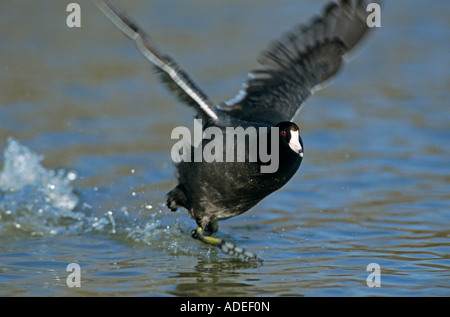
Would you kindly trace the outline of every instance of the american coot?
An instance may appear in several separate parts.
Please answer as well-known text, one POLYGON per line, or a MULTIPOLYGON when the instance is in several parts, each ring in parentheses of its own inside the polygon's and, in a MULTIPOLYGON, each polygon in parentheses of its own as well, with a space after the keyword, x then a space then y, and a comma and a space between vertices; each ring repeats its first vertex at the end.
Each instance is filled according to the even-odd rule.
MULTIPOLYGON (((109 0, 94 0, 110 20, 135 42, 140 51, 155 65, 165 83, 182 101, 195 108, 198 118, 202 119, 204 132, 209 127, 216 127, 226 136, 229 127, 258 128, 256 138, 265 140, 257 146, 266 145, 270 153, 277 153, 277 169, 265 173, 260 168, 269 164, 260 158, 249 160, 251 136, 247 135, 239 139, 233 136, 237 143, 235 149, 245 150, 245 160, 202 160, 186 159, 176 163, 178 174, 178 185, 167 194, 167 207, 174 211, 181 207, 185 207, 199 225, 191 236, 204 242, 218 247, 226 253, 247 260, 261 260, 255 254, 222 239, 210 236, 218 230, 218 221, 233 217, 247 211, 267 196, 287 183, 300 166, 303 156, 303 145, 298 126, 291 122, 302 107, 305 100, 337 72, 341 65, 345 54, 355 46, 368 31, 366 3, 362 1, 344 1, 327 5, 322 16, 315 19, 309 24, 297 26, 272 43, 259 59, 261 68, 249 73, 248 78, 235 98, 223 103, 213 103, 178 66, 170 57, 161 53, 142 30, 120 9, 109 0)), ((215 147, 215 157, 228 158, 232 156, 225 152, 225 146, 215 147)), ((205 148, 208 142, 204 139, 199 146, 205 148)))

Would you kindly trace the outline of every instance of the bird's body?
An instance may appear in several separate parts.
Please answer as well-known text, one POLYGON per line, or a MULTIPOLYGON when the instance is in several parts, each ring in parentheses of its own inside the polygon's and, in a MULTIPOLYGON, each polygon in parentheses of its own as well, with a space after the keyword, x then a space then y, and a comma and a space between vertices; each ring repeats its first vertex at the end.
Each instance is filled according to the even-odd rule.
MULTIPOLYGON (((167 205, 173 210, 182 207, 186 208, 199 226, 204 228, 211 222, 223 220, 240 214, 248 210, 268 195, 282 187, 295 173, 301 164, 303 151, 295 153, 289 146, 289 142, 278 142, 279 147, 275 150, 279 153, 277 167, 273 173, 266 173, 261 170, 261 166, 266 166, 269 164, 257 159, 252 163, 248 154, 250 142, 254 142, 257 146, 256 152, 259 152, 259 139, 261 134, 266 134, 268 152, 271 151, 271 131, 268 126, 254 123, 249 127, 263 127, 260 132, 252 136, 248 136, 240 142, 235 138, 234 151, 231 161, 227 161, 224 150, 222 162, 194 162, 194 158, 188 162, 182 161, 176 165, 178 172, 178 184, 167 196, 167 205), (245 149, 246 155, 244 162, 237 161, 237 149, 245 149)), ((234 137, 228 127, 222 127, 223 137, 223 148, 225 148, 227 136, 234 137)), ((299 131, 295 124, 287 122, 281 127, 277 127, 279 131, 286 131, 293 127, 299 131)), ((208 143, 205 139, 201 146, 203 150, 208 143)), ((300 139, 299 141, 299 147, 303 147, 300 139)), ((248 128, 248 125, 241 128, 248 128)))
MULTIPOLYGON (((224 103, 214 103, 198 88, 185 72, 181 70, 174 60, 158 51, 148 37, 124 12, 107 0, 95 0, 104 13, 126 34, 135 41, 139 49, 156 67, 165 83, 182 101, 196 109, 198 117, 204 120, 203 132, 212 127, 221 131, 224 140, 229 134, 228 128, 256 128, 257 134, 243 139, 235 147, 245 151, 245 161, 232 161, 222 160, 205 161, 185 160, 177 163, 178 183, 167 195, 167 205, 172 211, 184 206, 199 225, 193 236, 204 242, 218 246, 226 253, 236 255, 243 259, 259 259, 256 255, 221 239, 209 237, 219 229, 217 222, 240 214, 250 209, 267 196, 285 185, 297 171, 303 158, 303 145, 298 126, 292 121, 302 107, 306 99, 318 89, 340 69, 344 57, 368 31, 366 5, 365 1, 341 0, 340 4, 332 3, 326 7, 322 16, 315 19, 308 25, 299 25, 271 44, 258 60, 262 67, 249 73, 249 77, 236 97, 224 103), (268 162, 258 157, 257 161, 250 159, 252 149, 249 145, 252 137, 256 140, 259 155, 262 147, 266 146, 278 156, 277 168, 268 173, 261 170, 268 162)), ((223 140, 222 146, 215 149, 219 157, 226 158, 226 144, 223 140)), ((200 146, 203 151, 208 147, 208 140, 203 140, 200 146)))

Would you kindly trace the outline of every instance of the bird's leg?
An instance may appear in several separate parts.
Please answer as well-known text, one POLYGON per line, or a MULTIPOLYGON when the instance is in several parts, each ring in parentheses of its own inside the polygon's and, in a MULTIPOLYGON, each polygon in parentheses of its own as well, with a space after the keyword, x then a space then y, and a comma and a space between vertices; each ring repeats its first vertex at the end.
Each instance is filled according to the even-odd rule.
POLYGON ((201 241, 207 244, 215 246, 219 248, 226 254, 232 256, 236 256, 244 261, 257 261, 261 262, 264 261, 255 254, 243 248, 239 247, 232 243, 226 241, 220 238, 209 236, 213 233, 217 231, 218 226, 217 221, 213 222, 210 222, 204 229, 198 225, 197 229, 192 232, 192 237, 201 241))

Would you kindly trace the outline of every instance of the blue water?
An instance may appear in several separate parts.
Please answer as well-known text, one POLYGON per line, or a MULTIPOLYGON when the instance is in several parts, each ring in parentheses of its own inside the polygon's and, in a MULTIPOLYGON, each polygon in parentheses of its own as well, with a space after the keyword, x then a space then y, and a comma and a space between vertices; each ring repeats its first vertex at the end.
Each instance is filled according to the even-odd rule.
MULTIPOLYGON (((382 14, 382 25, 332 83, 309 100, 296 120, 300 127, 305 149, 304 161, 292 181, 248 212, 221 223, 218 236, 254 251, 265 260, 263 265, 243 263, 189 237, 195 224, 185 212, 171 213, 164 205, 164 195, 176 184, 170 156, 172 128, 192 125, 193 111, 176 101, 159 82, 152 69, 130 41, 121 34, 90 1, 78 1, 82 9, 82 28, 70 30, 65 24, 67 2, 0 2, 0 152, 0 257, 0 296, 329 296, 450 296, 450 149, 449 12, 449 1, 415 2, 403 0, 388 3, 382 14), (77 263, 81 269, 81 287, 67 287, 68 264, 77 263), (369 263, 380 265, 381 287, 368 287, 369 263)), ((134 0, 122 5, 141 23, 161 49, 171 54, 215 101, 228 100, 237 92, 248 71, 256 67, 255 58, 270 40, 319 11, 325 1, 299 0, 234 2, 193 0, 188 3, 134 0)))

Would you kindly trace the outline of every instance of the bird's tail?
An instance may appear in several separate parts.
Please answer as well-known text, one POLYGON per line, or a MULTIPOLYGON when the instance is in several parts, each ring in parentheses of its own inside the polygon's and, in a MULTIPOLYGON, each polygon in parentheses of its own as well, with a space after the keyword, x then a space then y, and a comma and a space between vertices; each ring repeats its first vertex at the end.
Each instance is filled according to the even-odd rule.
POLYGON ((183 207, 189 209, 188 204, 188 200, 183 185, 179 184, 166 195, 166 204, 168 208, 172 211, 176 211, 179 207, 183 207))

